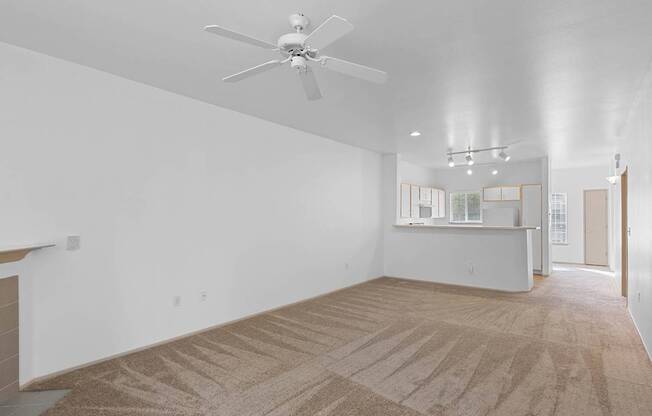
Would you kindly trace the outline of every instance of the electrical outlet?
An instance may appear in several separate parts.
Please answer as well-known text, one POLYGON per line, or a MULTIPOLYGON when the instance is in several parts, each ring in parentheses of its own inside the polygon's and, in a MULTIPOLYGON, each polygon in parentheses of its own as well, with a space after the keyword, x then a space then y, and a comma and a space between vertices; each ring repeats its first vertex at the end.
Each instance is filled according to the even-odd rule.
POLYGON ((205 291, 201 291, 200 294, 200 300, 201 302, 205 302, 207 299, 207 292, 205 291))
POLYGON ((173 302, 174 307, 179 307, 181 304, 181 296, 177 296, 179 295, 175 296, 174 295, 173 302))
POLYGON ((71 235, 73 236, 68 236, 66 242, 66 250, 71 251, 75 251, 80 249, 81 241, 81 237, 77 235, 71 235))

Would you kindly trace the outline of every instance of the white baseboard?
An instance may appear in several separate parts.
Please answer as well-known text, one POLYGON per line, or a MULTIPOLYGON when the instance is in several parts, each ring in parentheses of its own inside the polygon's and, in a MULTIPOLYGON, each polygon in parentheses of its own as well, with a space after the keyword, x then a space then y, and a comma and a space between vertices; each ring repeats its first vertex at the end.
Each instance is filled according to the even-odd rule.
POLYGON ((632 320, 632 321, 646 352, 649 360, 652 361, 652 357, 651 350, 646 344, 644 339, 633 316, 629 307, 627 307, 627 310, 629 315, 632 320))
POLYGON ((361 282, 350 285, 297 301, 260 312, 244 316, 240 318, 217 324, 204 328, 186 333, 170 338, 107 356, 102 358, 54 372, 32 378, 19 385, 20 390, 28 389, 33 385, 71 372, 135 353, 175 341, 186 338, 232 324, 261 315, 276 311, 283 308, 314 300, 323 297, 379 279, 385 276, 380 276, 373 278, 369 278, 361 282))

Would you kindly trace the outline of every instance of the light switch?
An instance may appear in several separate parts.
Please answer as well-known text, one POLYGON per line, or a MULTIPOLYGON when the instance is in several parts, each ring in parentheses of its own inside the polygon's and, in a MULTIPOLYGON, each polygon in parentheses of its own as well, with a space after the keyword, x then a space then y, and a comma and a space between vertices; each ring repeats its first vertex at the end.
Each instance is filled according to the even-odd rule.
POLYGON ((81 236, 67 236, 66 250, 71 251, 75 251, 80 249, 81 240, 81 236))

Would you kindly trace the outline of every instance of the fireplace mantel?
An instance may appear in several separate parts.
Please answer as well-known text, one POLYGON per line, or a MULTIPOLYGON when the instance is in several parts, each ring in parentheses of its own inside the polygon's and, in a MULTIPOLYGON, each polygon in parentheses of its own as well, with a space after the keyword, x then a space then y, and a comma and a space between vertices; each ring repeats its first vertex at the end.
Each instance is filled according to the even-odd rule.
POLYGON ((19 244, 7 246, 0 245, 0 264, 14 262, 22 260, 28 254, 32 251, 55 246, 55 243, 49 242, 51 243, 23 244, 19 244))

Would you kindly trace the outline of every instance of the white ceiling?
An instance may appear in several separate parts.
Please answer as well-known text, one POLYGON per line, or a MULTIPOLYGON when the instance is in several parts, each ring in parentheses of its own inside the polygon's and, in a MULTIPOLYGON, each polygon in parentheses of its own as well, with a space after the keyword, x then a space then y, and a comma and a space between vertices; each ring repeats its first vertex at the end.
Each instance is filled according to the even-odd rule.
POLYGON ((344 142, 384 152, 400 152, 408 161, 431 166, 444 166, 446 150, 509 144, 515 160, 548 154, 556 167, 607 161, 615 147, 621 129, 652 56, 652 0, 440 0, 400 1, 393 0, 269 1, 233 0, 126 0, 100 1, 76 0, 3 0, 0 4, 0 40, 99 69, 157 87, 344 142), (318 24, 333 13, 349 19, 357 29, 328 48, 328 54, 386 70, 391 75, 388 85, 369 84, 335 73, 317 70, 324 100, 307 102, 296 77, 288 68, 280 68, 236 84, 223 84, 219 78, 276 57, 274 52, 243 45, 201 31, 206 24, 219 24, 272 42, 289 30, 286 16, 300 10, 318 24), (407 135, 415 128, 424 134, 415 140, 407 135))

